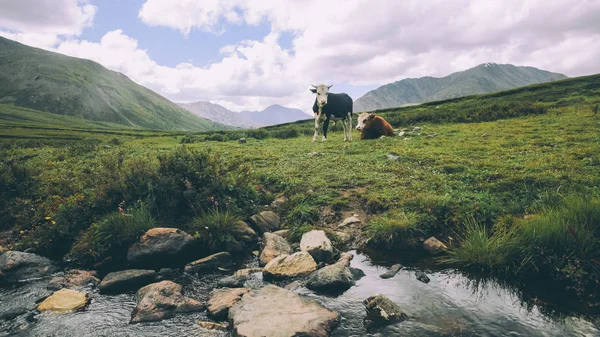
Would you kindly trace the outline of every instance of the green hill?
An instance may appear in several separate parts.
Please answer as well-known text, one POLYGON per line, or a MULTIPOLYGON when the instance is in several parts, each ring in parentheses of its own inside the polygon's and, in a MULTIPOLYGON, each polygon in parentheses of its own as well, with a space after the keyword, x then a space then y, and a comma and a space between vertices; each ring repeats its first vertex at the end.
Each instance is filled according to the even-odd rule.
POLYGON ((455 98, 469 95, 495 92, 535 84, 555 81, 568 78, 564 75, 550 72, 531 67, 519 67, 508 64, 503 65, 491 63, 486 63, 464 71, 451 74, 442 78, 426 77, 415 79, 406 79, 385 85, 369 92, 354 102, 354 111, 358 112, 416 104, 433 101, 455 98))
POLYGON ((133 82, 123 74, 109 70, 97 63, 89 60, 75 58, 31 47, 0 37, 0 103, 13 105, 56 114, 76 117, 92 121, 106 122, 123 126, 149 129, 206 131, 227 128, 222 125, 196 116, 154 92, 133 82))

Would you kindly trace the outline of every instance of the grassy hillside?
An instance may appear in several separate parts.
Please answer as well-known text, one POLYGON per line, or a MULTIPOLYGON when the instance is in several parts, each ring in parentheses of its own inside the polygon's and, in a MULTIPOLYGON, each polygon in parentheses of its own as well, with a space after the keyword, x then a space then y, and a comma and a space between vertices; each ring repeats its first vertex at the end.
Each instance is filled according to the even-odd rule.
POLYGON ((531 67, 518 67, 511 65, 501 65, 493 63, 487 63, 464 71, 451 74, 442 78, 426 77, 415 79, 407 79, 387 84, 369 92, 355 101, 354 111, 366 111, 441 100, 455 98, 469 95, 495 92, 540 83, 555 81, 568 78, 564 75, 550 72, 531 67))
MULTIPOLYGON (((327 143, 311 143, 310 122, 301 122, 264 129, 201 134, 125 130, 110 134, 88 130, 54 130, 45 137, 63 137, 55 143, 32 142, 22 133, 23 140, 0 139, 0 219, 2 228, 9 229, 0 245, 14 244, 19 248, 34 247, 38 252, 58 257, 68 253, 79 261, 96 262, 108 257, 119 258, 136 233, 125 231, 118 212, 142 212, 140 220, 152 215, 157 226, 176 226, 210 239, 212 247, 222 247, 230 220, 244 219, 280 194, 289 198, 278 211, 290 230, 292 242, 313 227, 328 229, 337 245, 343 240, 335 234, 343 217, 358 212, 365 225, 343 229, 366 249, 404 256, 419 250, 421 239, 434 235, 451 246, 450 256, 435 263, 506 279, 534 282, 541 277, 554 281, 564 296, 588 303, 579 310, 597 310, 592 300, 598 296, 600 219, 600 117, 592 111, 600 102, 600 76, 595 75, 498 93, 390 110, 383 113, 398 128, 407 129, 405 136, 344 143, 340 125, 335 126, 327 143), (214 226, 200 226, 216 216, 227 221, 214 226), (248 138, 246 145, 237 142, 239 136, 248 138)), ((1 134, 14 131, 3 127, 1 134)))
POLYGON ((76 117, 93 121, 113 123, 123 126, 153 129, 191 130, 202 131, 222 129, 222 125, 198 117, 183 109, 152 91, 135 83, 122 74, 107 69, 93 61, 75 58, 34 48, 0 37, 0 103, 13 105, 56 114, 76 117))

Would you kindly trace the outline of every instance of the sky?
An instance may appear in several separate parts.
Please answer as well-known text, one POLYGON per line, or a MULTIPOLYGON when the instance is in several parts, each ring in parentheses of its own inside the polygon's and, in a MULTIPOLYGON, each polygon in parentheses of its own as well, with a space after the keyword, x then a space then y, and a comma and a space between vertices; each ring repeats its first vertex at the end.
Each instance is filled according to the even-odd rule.
POLYGON ((397 80, 427 76, 441 77, 488 62, 534 67, 564 74, 570 77, 600 73, 600 0, 268 0, 0 0, 0 35, 28 45, 95 61, 112 70, 122 72, 134 81, 153 90, 175 102, 211 101, 233 110, 261 110, 272 104, 280 104, 310 112, 314 98, 309 91, 311 84, 333 84, 331 92, 346 92, 355 100, 368 91, 397 80))

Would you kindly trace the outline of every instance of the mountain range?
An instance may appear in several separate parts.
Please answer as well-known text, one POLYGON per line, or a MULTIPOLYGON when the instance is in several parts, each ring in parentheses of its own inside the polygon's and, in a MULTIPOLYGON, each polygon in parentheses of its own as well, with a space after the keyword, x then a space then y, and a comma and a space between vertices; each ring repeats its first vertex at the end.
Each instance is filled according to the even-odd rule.
POLYGON ((249 111, 235 112, 227 109, 220 105, 204 101, 192 103, 179 103, 180 106, 201 117, 209 119, 222 124, 245 128, 252 128, 293 122, 299 120, 308 119, 313 117, 298 109, 290 108, 279 105, 272 105, 261 111, 249 111))
POLYGON ((31 47, 0 37, 0 104, 16 106, 54 114, 70 116, 96 122, 105 122, 126 127, 163 130, 182 130, 205 131, 230 128, 195 115, 156 93, 132 81, 123 74, 112 71, 93 61, 71 57, 31 47))
POLYGON ((428 77, 405 79, 384 85, 365 94, 354 102, 354 112, 371 111, 378 109, 390 108, 433 101, 455 98, 469 95, 495 92, 535 84, 555 81, 567 78, 565 75, 546 71, 531 67, 516 66, 508 64, 485 63, 464 71, 454 73, 442 78, 428 77))

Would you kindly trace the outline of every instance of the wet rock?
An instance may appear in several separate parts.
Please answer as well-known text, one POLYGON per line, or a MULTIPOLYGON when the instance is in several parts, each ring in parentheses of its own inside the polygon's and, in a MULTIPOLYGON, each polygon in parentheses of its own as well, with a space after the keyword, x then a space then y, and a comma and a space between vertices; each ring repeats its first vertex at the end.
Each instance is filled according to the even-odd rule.
POLYGON ((429 237, 423 244, 423 248, 428 252, 433 255, 439 254, 446 251, 448 249, 446 245, 434 237, 429 237))
POLYGON ((335 263, 313 272, 309 277, 306 283, 306 287, 311 290, 324 291, 339 292, 347 290, 355 284, 353 276, 349 268, 341 264, 335 263))
POLYGON ((380 278, 384 279, 388 279, 393 277, 402 269, 402 265, 400 264, 396 264, 392 266, 391 266, 388 271, 381 275, 380 274, 380 278))
POLYGON ((309 253, 313 258, 317 262, 328 262, 332 260, 335 254, 333 246, 330 240, 326 234, 323 230, 313 230, 303 234, 300 244, 300 250, 309 253))
POLYGON ((363 301, 366 307, 367 314, 363 321, 364 326, 369 330, 380 328, 384 326, 401 322, 407 319, 408 317, 399 306, 383 295, 377 294, 379 295, 372 296, 363 301))
POLYGON ((228 329, 228 324, 212 322, 208 321, 198 321, 197 323, 201 328, 209 330, 223 331, 227 331, 228 329))
POLYGON ((173 228, 152 228, 140 237, 139 241, 131 246, 128 251, 127 258, 128 263, 135 266, 151 267, 155 268, 174 265, 181 261, 185 253, 187 253, 195 241, 193 237, 187 233, 179 229, 173 228))
POLYGON ((10 308, 10 309, 1 313, 0 314, 0 321, 9 321, 14 319, 28 312, 30 310, 26 307, 13 307, 15 308, 10 308))
POLYGON ((304 284, 303 282, 299 280, 296 280, 288 284, 284 287, 284 289, 292 291, 294 291, 304 286, 304 284))
POLYGON ((167 268, 161 268, 158 272, 157 278, 156 279, 160 281, 165 280, 171 280, 175 278, 180 274, 180 270, 179 269, 167 268))
POLYGON ((339 323, 339 316, 311 299, 305 298, 295 293, 270 284, 269 286, 247 293, 238 304, 234 305, 229 311, 229 319, 232 325, 232 335, 239 337, 262 337, 266 336, 289 337, 327 337, 339 323))
POLYGON ((308 275, 317 269, 317 264, 309 253, 305 252, 298 252, 291 255, 282 255, 270 261, 263 269, 263 276, 265 279, 272 278, 288 278, 308 275))
POLYGON ((5 283, 14 283, 36 278, 44 277, 49 275, 57 270, 56 266, 49 259, 35 254, 16 251, 8 251, 0 255, 0 284, 5 283))
POLYGON ((137 300, 137 304, 132 313, 130 323, 135 323, 153 321, 157 321, 171 317, 178 313, 202 311, 205 307, 199 301, 183 296, 182 291, 182 286, 171 281, 161 281, 161 282, 150 284, 138 290, 136 296, 137 300))
POLYGON ((63 276, 59 276, 52 278, 47 287, 48 289, 57 290, 64 288, 71 288, 82 287, 87 285, 91 285, 96 286, 100 281, 97 277, 96 271, 87 271, 74 269, 69 271, 63 276))
POLYGON ((243 287, 248 278, 248 275, 230 275, 232 276, 225 277, 221 279, 217 282, 217 286, 221 287, 234 288, 238 288, 243 287))
POLYGON ((233 265, 232 258, 231 254, 227 252, 220 252, 195 261, 190 263, 185 266, 185 272, 188 273, 199 273, 199 272, 216 270, 220 268, 224 269, 229 268, 233 265))
POLYGON ((99 286, 100 293, 109 293, 114 294, 126 292, 132 290, 138 289, 143 286, 148 284, 154 282, 157 273, 153 270, 143 270, 133 269, 131 270, 127 270, 108 273, 102 280, 99 286))
POLYGON ((353 277, 354 281, 357 281, 366 276, 366 275, 363 270, 356 268, 349 267, 350 271, 353 277))
POLYGON ((350 253, 346 252, 345 252, 341 254, 337 262, 335 263, 339 263, 342 264, 347 267, 350 266, 351 260, 353 259, 354 255, 350 253))
POLYGON ((250 219, 251 224, 258 230, 259 234, 262 234, 267 232, 271 232, 279 230, 281 225, 280 218, 278 215, 271 211, 264 211, 254 215, 250 219))
POLYGON ((259 257, 259 265, 264 266, 269 263, 273 259, 282 255, 290 255, 293 251, 287 240, 280 236, 272 233, 265 233, 263 236, 263 248, 259 257))
POLYGON ((246 288, 235 288, 231 289, 218 289, 211 292, 209 300, 207 304, 207 309, 210 314, 214 319, 221 320, 225 320, 230 308, 239 302, 245 294, 249 292, 250 290, 246 288))
POLYGON ((417 273, 416 271, 416 276, 417 280, 418 280, 424 283, 429 283, 430 281, 429 277, 423 272, 422 271, 418 271, 417 273))
POLYGON ((340 227, 340 228, 356 224, 360 224, 362 222, 358 217, 356 214, 352 216, 345 219, 338 227, 340 227))
POLYGON ((279 196, 281 197, 277 197, 270 205, 271 208, 275 208, 276 209, 280 207, 289 200, 284 196, 279 196))
POLYGON ((47 311, 58 312, 66 312, 75 311, 84 308, 90 301, 90 297, 84 292, 77 291, 69 289, 62 289, 57 291, 53 294, 44 300, 36 309, 41 312, 47 311))

